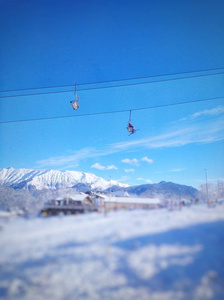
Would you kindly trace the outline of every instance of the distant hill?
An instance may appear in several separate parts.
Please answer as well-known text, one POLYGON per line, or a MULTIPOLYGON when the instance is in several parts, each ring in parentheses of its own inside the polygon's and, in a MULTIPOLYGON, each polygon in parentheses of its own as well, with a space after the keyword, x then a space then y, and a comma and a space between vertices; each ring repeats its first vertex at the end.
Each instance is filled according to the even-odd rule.
MULTIPOLYGON (((147 184, 122 188, 114 186, 111 189, 112 193, 117 193, 117 194, 122 191, 123 191, 127 192, 130 196, 134 195, 135 196, 153 198, 159 197, 162 200, 168 200, 172 199, 175 200, 194 199, 199 198, 201 197, 201 193, 196 189, 190 186, 182 185, 170 182, 161 181, 160 183, 154 184, 147 184)), ((106 190, 109 192, 109 189, 106 190)))

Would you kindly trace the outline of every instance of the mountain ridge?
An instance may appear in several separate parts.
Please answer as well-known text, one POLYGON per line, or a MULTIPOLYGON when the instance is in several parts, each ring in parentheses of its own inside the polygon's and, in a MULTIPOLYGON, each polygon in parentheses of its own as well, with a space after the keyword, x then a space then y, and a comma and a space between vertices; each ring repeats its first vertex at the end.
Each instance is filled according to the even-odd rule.
POLYGON ((104 190, 110 187, 110 183, 118 187, 128 187, 129 185, 121 183, 117 181, 111 180, 111 182, 99 177, 92 173, 81 172, 75 171, 63 171, 65 172, 54 170, 46 170, 20 169, 15 169, 10 167, 6 168, 0 169, 0 184, 4 186, 9 186, 15 189, 28 188, 35 188, 39 190, 46 189, 72 188, 79 184, 87 185, 90 189, 97 190, 104 190))
POLYGON ((200 193, 199 192, 196 188, 189 186, 175 183, 171 182, 162 181, 156 184, 147 184, 139 186, 125 188, 125 189, 130 195, 133 192, 138 195, 151 198, 155 197, 159 195, 161 199, 162 198, 167 200, 171 199, 176 200, 190 199, 194 199, 198 198, 200 193))

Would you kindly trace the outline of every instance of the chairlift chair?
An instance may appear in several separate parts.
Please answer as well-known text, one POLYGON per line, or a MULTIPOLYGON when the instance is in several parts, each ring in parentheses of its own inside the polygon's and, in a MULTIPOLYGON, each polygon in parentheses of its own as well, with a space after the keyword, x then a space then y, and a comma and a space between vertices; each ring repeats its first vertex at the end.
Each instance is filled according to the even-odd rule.
POLYGON ((70 100, 71 105, 74 110, 78 110, 79 108, 79 97, 77 97, 77 92, 76 94, 77 86, 77 82, 75 85, 75 100, 71 101, 70 100))
POLYGON ((73 109, 76 110, 78 110, 79 106, 79 105, 78 101, 80 100, 75 99, 77 100, 71 101, 70 102, 71 104, 73 109))
POLYGON ((132 132, 134 129, 134 127, 131 123, 131 111, 130 109, 130 114, 127 126, 127 130, 128 132, 132 132))
POLYGON ((129 121, 127 125, 127 130, 128 132, 132 132, 134 128, 134 127, 129 121))
POLYGON ((134 127, 131 123, 131 111, 130 109, 130 114, 127 126, 127 130, 130 134, 129 135, 133 134, 138 130, 140 129, 134 129, 134 127))

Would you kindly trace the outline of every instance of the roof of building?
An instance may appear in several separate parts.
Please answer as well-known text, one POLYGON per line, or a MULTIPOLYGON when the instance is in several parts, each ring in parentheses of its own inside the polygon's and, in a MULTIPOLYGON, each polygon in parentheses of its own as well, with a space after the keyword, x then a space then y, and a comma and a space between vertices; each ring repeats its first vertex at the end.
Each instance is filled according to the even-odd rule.
POLYGON ((60 196, 55 200, 65 200, 69 198, 73 200, 80 201, 82 201, 88 197, 89 197, 89 195, 81 193, 80 194, 76 193, 78 194, 72 194, 64 196, 60 196))
POLYGON ((147 198, 129 197, 104 197, 104 201, 106 202, 117 203, 124 203, 129 204, 127 203, 136 204, 160 204, 161 202, 162 201, 158 198, 147 198))

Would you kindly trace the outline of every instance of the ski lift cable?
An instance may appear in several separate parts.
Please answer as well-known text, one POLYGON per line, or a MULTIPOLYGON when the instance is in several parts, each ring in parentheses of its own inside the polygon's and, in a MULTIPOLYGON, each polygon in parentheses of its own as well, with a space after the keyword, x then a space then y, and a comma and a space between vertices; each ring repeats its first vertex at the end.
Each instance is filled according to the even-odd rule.
MULTIPOLYGON (((211 74, 207 74, 201 75, 191 76, 180 78, 176 78, 159 80, 146 82, 135 83, 119 85, 109 86, 102 87, 84 88, 78 90, 80 91, 84 91, 101 89, 114 88, 122 87, 139 85, 146 84, 164 82, 171 81, 188 79, 202 77, 212 76, 224 74, 224 72, 218 72, 220 73, 211 74)), ((28 96, 45 95, 49 94, 68 93, 75 91, 73 90, 68 90, 64 91, 59 91, 45 92, 28 94, 1 96, 0 97, 1 98, 21 97, 28 96)))
POLYGON ((5 121, 0 121, 0 124, 16 123, 23 122, 40 121, 47 120, 51 120, 67 118, 83 117, 101 115, 112 114, 128 112, 135 111, 146 110, 160 108, 172 106, 182 105, 196 103, 202 102, 209 101, 219 100, 224 98, 224 96, 220 97, 196 100, 180 102, 165 104, 158 105, 146 107, 139 108, 125 109, 126 110, 112 111, 103 112, 91 113, 83 114, 68 116, 64 116, 48 117, 44 118, 26 119, 17 120, 5 121))
MULTIPOLYGON (((199 70, 187 71, 184 72, 170 73, 155 75, 145 76, 139 77, 135 77, 124 79, 118 79, 105 81, 91 82, 83 83, 79 83, 80 86, 83 85, 99 84, 116 82, 134 80, 139 80, 143 79, 159 77, 166 76, 179 75, 192 73, 207 72, 222 70, 224 69, 223 67, 219 68, 215 68, 199 70)), ((20 89, 6 90, 0 91, 0 93, 3 92, 8 92, 25 91, 39 89, 61 88, 66 87, 71 87, 74 85, 70 84, 68 85, 49 86, 41 87, 28 88, 20 89)))
MULTIPOLYGON (((93 82, 79 83, 79 86, 85 85, 100 84, 117 82, 135 80, 141 80, 149 78, 153 78, 169 76, 173 76, 187 74, 193 73, 208 72, 223 70, 224 68, 218 68, 214 69, 208 69, 200 70, 190 71, 175 73, 171 73, 155 75, 148 76, 142 77, 135 77, 123 79, 119 79, 103 81, 93 82)), ((58 85, 52 86, 38 87, 21 89, 5 90, 0 91, 0 93, 16 92, 23 91, 39 90, 44 89, 62 88, 71 87, 75 85, 67 84, 69 85, 58 85)), ((203 75, 205 76, 222 74, 224 72, 220 72, 222 73, 209 74, 203 75)), ((194 76, 192 77, 196 77, 198 76, 194 76)), ((85 89, 81 89, 79 90, 83 90, 85 89)))

